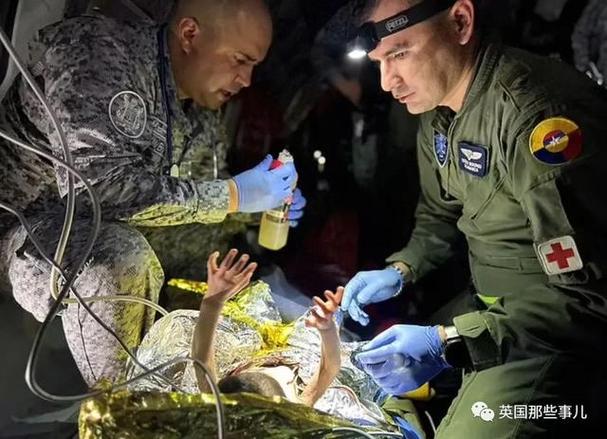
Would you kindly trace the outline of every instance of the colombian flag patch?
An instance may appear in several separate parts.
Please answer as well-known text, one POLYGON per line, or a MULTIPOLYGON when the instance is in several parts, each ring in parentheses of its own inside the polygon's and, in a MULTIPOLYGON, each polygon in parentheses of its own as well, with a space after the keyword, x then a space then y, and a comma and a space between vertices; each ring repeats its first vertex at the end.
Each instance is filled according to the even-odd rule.
POLYGON ((577 124, 568 119, 559 117, 544 120, 535 127, 530 137, 529 144, 531 152, 537 160, 543 163, 551 165, 558 165, 566 163, 574 159, 580 155, 582 151, 582 132, 577 124))

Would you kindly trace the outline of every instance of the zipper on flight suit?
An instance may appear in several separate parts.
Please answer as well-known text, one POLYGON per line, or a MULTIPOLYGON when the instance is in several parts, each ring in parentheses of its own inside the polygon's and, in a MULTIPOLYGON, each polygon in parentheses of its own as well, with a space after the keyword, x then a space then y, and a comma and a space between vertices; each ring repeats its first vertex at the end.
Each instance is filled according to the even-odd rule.
MULTIPOLYGON (((455 151, 453 147, 452 137, 455 127, 458 116, 457 112, 456 114, 451 122, 447 131, 448 146, 449 150, 449 154, 447 164, 447 186, 446 190, 449 195, 452 196, 450 189, 450 173, 451 169, 450 163, 454 158, 455 151)), ((456 164, 454 161, 454 167, 456 164)))

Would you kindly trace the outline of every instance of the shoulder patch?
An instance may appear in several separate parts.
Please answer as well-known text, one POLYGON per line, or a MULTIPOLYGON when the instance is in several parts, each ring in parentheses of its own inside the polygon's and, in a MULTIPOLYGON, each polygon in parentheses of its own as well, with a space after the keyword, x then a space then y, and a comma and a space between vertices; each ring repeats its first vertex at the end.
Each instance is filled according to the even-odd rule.
POLYGON ((536 245, 536 251, 541 262, 545 272, 549 275, 555 275, 579 270, 583 267, 583 263, 573 237, 569 236, 564 236, 536 245))
POLYGON ((550 165, 559 165, 567 163, 579 156, 582 151, 582 134, 581 130, 577 124, 570 120, 562 117, 557 117, 544 120, 535 127, 529 139, 529 145, 532 155, 540 162, 550 165))
POLYGON ((145 103, 142 97, 138 94, 132 91, 123 91, 116 94, 111 100, 108 107, 108 112, 110 120, 115 129, 122 134, 127 137, 135 139, 141 137, 145 129, 147 118, 147 112, 145 103))

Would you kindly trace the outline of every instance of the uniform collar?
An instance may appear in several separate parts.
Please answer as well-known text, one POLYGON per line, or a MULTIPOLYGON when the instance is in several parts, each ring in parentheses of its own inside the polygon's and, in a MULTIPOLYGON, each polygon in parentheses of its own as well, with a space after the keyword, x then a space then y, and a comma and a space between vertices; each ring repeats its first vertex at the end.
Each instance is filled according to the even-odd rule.
POLYGON ((432 121, 433 128, 442 134, 446 134, 453 120, 470 108, 475 105, 479 98, 485 91, 491 82, 497 63, 499 56, 499 51, 495 45, 489 43, 481 46, 476 57, 475 74, 466 94, 461 110, 456 113, 448 107, 440 106, 436 108, 434 117, 432 121))
POLYGON ((164 69, 165 75, 165 84, 169 107, 168 109, 171 113, 172 120, 176 122, 189 124, 189 120, 184 110, 184 102, 178 99, 177 87, 172 67, 168 42, 168 26, 166 24, 160 28, 159 47, 159 62, 164 64, 158 68, 164 69))
POLYGON ((448 107, 444 106, 438 106, 435 111, 435 115, 432 121, 432 127, 438 132, 444 135, 447 135, 449 127, 455 116, 455 112, 448 107))
POLYGON ((471 107, 475 105, 479 98, 487 89, 492 79, 500 53, 497 47, 492 43, 482 44, 477 55, 474 78, 470 86, 461 109, 458 113, 462 113, 471 107))

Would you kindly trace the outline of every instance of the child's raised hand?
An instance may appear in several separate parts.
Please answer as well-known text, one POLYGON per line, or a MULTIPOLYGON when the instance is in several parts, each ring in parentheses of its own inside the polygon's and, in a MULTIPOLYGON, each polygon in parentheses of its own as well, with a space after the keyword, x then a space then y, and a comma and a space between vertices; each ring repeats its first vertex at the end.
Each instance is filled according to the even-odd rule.
POLYGON ((207 278, 208 289, 205 295, 205 300, 212 300, 224 303, 243 289, 249 283, 254 271, 257 267, 257 263, 248 263, 249 255, 243 253, 237 260, 238 251, 235 249, 231 249, 218 266, 218 260, 221 253, 215 252, 210 255, 207 261, 208 280, 207 278))
POLYGON ((334 293, 328 290, 324 291, 325 301, 316 296, 313 299, 314 305, 305 321, 306 327, 316 328, 320 331, 324 331, 333 328, 335 324, 333 320, 333 315, 338 309, 343 296, 344 288, 339 286, 334 293))

